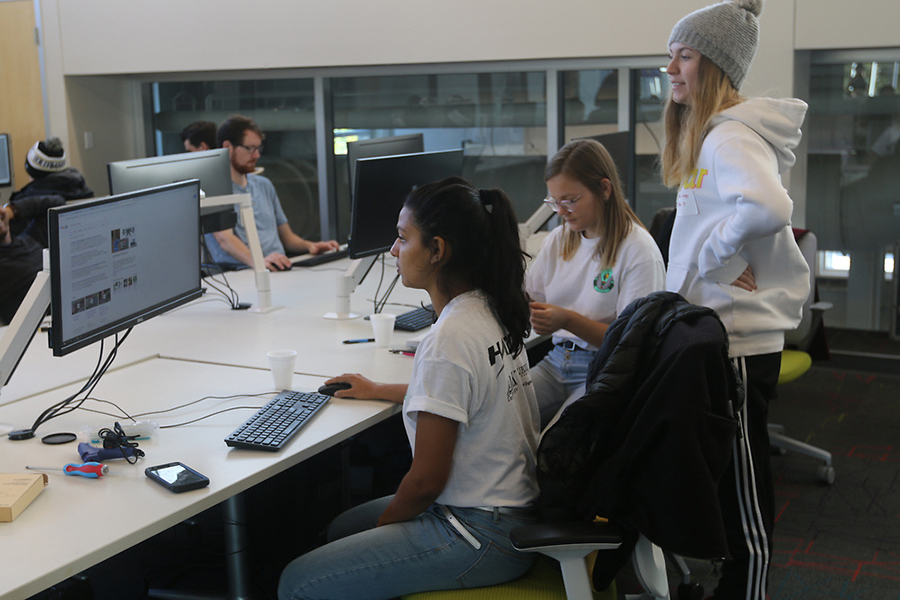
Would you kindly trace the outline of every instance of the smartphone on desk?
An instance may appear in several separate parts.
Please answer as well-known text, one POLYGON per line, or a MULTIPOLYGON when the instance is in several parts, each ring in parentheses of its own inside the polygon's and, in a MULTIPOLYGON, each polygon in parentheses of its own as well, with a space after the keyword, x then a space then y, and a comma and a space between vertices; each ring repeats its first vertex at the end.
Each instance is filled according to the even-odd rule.
POLYGON ((179 493, 205 487, 210 483, 207 477, 179 462, 173 462, 165 464, 149 467, 145 469, 145 474, 152 480, 175 493, 179 493))

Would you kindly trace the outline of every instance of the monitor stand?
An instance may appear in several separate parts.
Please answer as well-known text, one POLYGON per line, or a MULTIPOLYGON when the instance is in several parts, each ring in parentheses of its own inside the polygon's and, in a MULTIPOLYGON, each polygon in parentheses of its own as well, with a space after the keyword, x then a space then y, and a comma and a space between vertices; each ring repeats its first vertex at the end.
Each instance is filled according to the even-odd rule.
POLYGON ((378 255, 375 255, 353 260, 347 270, 336 278, 336 311, 325 313, 324 318, 335 320, 346 320, 360 318, 360 314, 351 312, 350 301, 351 294, 376 262, 378 255))
POLYGON ((231 205, 236 205, 248 237, 248 247, 251 253, 257 293, 257 305, 251 308, 250 312, 266 313, 276 310, 282 307, 272 305, 270 279, 270 273, 266 267, 254 218, 250 194, 234 194, 201 198, 200 207, 209 207, 231 205))
MULTIPOLYGON (((43 270, 39 272, 9 325, 0 337, 0 391, 8 382, 38 329, 50 305, 51 293, 49 265, 49 251, 45 249, 43 253, 43 270)), ((33 436, 33 431, 25 430, 7 432, 11 439, 27 439, 33 436)), ((0 424, 3 429, 7 429, 6 424, 0 424)))
POLYGON ((526 222, 519 224, 520 243, 523 250, 525 250, 528 239, 535 235, 540 229, 556 215, 555 211, 543 202, 539 208, 530 216, 526 222))

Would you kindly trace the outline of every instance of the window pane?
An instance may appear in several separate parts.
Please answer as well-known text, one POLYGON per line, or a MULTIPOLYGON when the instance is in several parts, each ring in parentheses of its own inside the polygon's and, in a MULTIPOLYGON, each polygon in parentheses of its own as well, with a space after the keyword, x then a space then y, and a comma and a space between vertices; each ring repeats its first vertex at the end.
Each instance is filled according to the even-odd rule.
POLYGON ((180 137, 181 130, 193 121, 206 120, 219 124, 235 113, 254 119, 265 134, 265 150, 257 164, 263 169, 263 175, 272 181, 293 230, 303 238, 321 239, 319 214, 313 83, 312 79, 277 79, 265 80, 158 83, 153 85, 155 105, 153 119, 157 155, 185 152, 180 137))
POLYGON ((846 312, 842 323, 839 311, 829 319, 833 326, 860 329, 883 329, 891 319, 888 297, 892 294, 882 264, 886 251, 900 235, 900 199, 897 194, 897 174, 900 170, 900 154, 896 145, 900 135, 900 100, 896 93, 900 63, 900 49, 893 60, 884 62, 846 61, 813 62, 810 73, 809 111, 804 133, 808 142, 808 167, 806 221, 809 228, 816 233, 820 248, 836 251, 835 257, 845 257, 845 264, 836 263, 832 268, 846 267, 847 284, 844 292, 855 308, 846 312))
POLYGON ((812 66, 808 127, 809 155, 807 223, 818 237, 820 246, 845 252, 880 251, 891 244, 900 234, 900 202, 896 194, 896 174, 900 168, 900 156, 897 152, 897 142, 900 138, 900 100, 894 87, 900 63, 852 63, 818 64, 812 66))
POLYGON ((634 207, 638 216, 645 225, 649 227, 658 209, 674 207, 676 190, 663 186, 658 168, 660 151, 664 136, 661 118, 670 87, 668 78, 662 68, 633 70, 633 88, 632 110, 635 116, 635 170, 636 190, 634 196, 634 207))
POLYGON ((618 69, 604 70, 572 71, 563 73, 565 130, 564 141, 618 131, 618 69))
POLYGON ((349 169, 344 152, 348 140, 422 133, 426 152, 464 147, 465 153, 463 176, 475 186, 482 188, 501 188, 511 196, 520 220, 524 220, 539 206, 544 195, 543 170, 546 158, 546 78, 543 72, 518 72, 337 78, 331 81, 334 114, 336 162, 335 166, 339 239, 346 239, 350 231, 349 169))

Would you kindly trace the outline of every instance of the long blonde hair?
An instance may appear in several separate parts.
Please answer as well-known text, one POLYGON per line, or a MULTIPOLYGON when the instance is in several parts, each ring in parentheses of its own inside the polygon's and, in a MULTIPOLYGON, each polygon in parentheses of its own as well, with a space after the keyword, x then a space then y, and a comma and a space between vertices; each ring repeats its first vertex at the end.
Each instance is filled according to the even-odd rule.
POLYGON ((676 186, 686 181, 696 167, 703 141, 708 131, 710 121, 714 115, 745 100, 734 86, 724 71, 704 55, 701 56, 698 72, 698 86, 693 92, 692 105, 674 103, 670 90, 663 118, 664 122, 666 139, 661 158, 661 173, 664 184, 668 186, 676 186))
MULTIPOLYGON (((630 231, 633 224, 643 225, 626 201, 624 195, 616 166, 610 154, 602 144, 594 140, 586 139, 572 141, 561 148, 552 158, 545 169, 544 177, 545 181, 561 174, 577 181, 589 189, 600 204, 601 225, 601 240, 597 248, 597 256, 601 264, 610 269, 615 265, 617 253, 623 241, 630 231), (610 196, 608 200, 604 200, 602 179, 608 179, 610 184, 610 196)), ((563 245, 562 257, 565 261, 571 259, 580 244, 582 234, 566 229, 563 245)))

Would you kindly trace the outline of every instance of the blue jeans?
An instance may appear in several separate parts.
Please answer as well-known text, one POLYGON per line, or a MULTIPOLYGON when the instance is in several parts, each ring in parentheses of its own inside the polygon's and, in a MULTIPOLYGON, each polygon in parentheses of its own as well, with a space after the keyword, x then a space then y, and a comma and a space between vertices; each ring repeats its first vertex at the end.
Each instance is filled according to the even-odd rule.
POLYGON ((583 396, 589 365, 597 352, 581 350, 567 350, 560 346, 554 345, 551 351, 536 365, 530 370, 540 412, 542 432, 550 424, 553 418, 562 407, 583 396))
POLYGON ((517 527, 535 522, 536 517, 499 514, 472 508, 451 508, 452 512, 482 544, 478 551, 458 533, 435 505, 410 521, 375 527, 377 520, 393 497, 386 497, 363 504, 339 515, 329 527, 327 544, 293 560, 281 575, 278 593, 279 600, 372 600, 393 598, 405 594, 423 591, 479 587, 498 584, 515 579, 527 571, 534 559, 532 553, 521 553, 513 548, 508 538, 508 532, 517 527))

